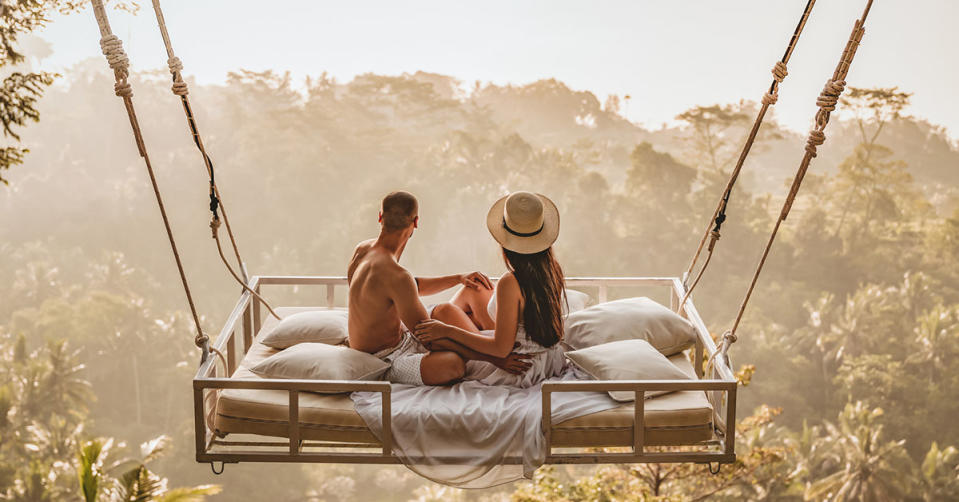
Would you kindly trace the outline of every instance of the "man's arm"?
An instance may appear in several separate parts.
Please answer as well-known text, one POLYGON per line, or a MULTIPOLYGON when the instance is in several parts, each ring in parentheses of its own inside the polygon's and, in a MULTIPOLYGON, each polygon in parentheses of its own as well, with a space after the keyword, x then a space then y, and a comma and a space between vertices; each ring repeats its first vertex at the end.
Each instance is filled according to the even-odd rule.
POLYGON ((424 320, 428 320, 429 316, 424 305, 420 300, 418 295, 416 281, 408 271, 402 270, 392 282, 390 290, 390 296, 395 306, 400 319, 408 329, 412 330, 418 323, 424 320))
POLYGON ((479 272, 474 272, 467 274, 458 274, 446 276, 434 277, 418 277, 415 279, 419 295, 424 296, 433 295, 462 284, 467 287, 475 289, 482 288, 489 289, 493 289, 492 283, 487 276, 479 272))

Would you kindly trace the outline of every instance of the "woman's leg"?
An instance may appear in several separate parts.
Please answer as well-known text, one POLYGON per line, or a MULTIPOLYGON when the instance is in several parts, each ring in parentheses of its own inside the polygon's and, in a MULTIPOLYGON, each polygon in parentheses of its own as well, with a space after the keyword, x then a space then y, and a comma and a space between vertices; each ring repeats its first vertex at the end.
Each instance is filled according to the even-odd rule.
POLYGON ((442 303, 435 306, 431 313, 431 318, 445 323, 477 334, 480 330, 465 311, 459 306, 452 303, 442 303))
POLYGON ((495 320, 490 317, 487 307, 490 300, 493 294, 493 290, 484 288, 473 289, 466 287, 462 287, 453 297, 450 302, 464 311, 476 327, 480 330, 488 330, 495 329, 495 320))

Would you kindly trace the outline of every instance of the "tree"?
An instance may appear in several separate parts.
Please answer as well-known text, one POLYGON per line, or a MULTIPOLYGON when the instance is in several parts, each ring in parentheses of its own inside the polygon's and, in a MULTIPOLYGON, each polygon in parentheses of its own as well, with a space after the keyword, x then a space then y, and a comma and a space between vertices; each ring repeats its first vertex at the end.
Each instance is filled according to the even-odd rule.
POLYGON ((959 500, 959 450, 951 446, 940 450, 937 443, 933 442, 920 467, 919 485, 922 499, 927 502, 946 500, 959 500))
POLYGON ((737 460, 733 464, 724 466, 718 475, 708 475, 701 464, 656 464, 616 465, 600 468, 591 475, 566 483, 558 479, 553 466, 540 468, 531 483, 520 486, 512 496, 513 502, 527 502, 599 500, 634 501, 658 500, 667 501, 700 501, 727 497, 734 500, 755 500, 774 499, 787 491, 791 482, 790 468, 786 461, 788 449, 782 439, 783 431, 774 425, 773 418, 782 411, 763 406, 737 426, 737 460))
POLYGON ((847 240, 847 247, 854 248, 864 238, 875 231, 882 230, 884 222, 894 220, 900 211, 916 210, 919 198, 904 162, 893 159, 893 151, 879 142, 881 135, 887 124, 900 118, 902 112, 909 104, 911 94, 899 91, 895 88, 850 88, 842 100, 842 104, 854 117, 854 121, 859 134, 859 143, 852 154, 841 163, 835 179, 834 195, 839 216, 833 235, 840 235, 848 222, 854 229, 847 240))
POLYGON ((840 415, 838 425, 825 421, 825 434, 821 440, 833 445, 825 460, 833 466, 834 472, 810 484, 805 494, 807 499, 824 500, 832 502, 862 501, 867 502, 898 501, 910 492, 911 477, 903 474, 912 472, 913 467, 904 447, 905 440, 885 441, 883 435, 883 426, 878 422, 883 413, 881 408, 868 409, 860 402, 848 404, 840 415))
POLYGON ((704 184, 710 186, 722 178, 723 172, 738 153, 738 137, 731 134, 736 129, 747 125, 749 117, 742 111, 743 103, 737 105, 725 105, 695 106, 678 115, 676 119, 684 123, 690 130, 688 139, 694 153, 694 159, 705 177, 704 184))
MULTIPOLYGON (((33 32, 47 25, 53 12, 68 14, 80 10, 87 2, 83 0, 30 0, 28 1, 5 2, 0 5, 0 70, 5 76, 0 86, 0 120, 5 138, 18 144, 21 138, 18 128, 39 120, 38 100, 42 97, 46 88, 52 84, 57 74, 46 72, 35 72, 23 67, 27 59, 19 47, 19 38, 23 35, 33 32)), ((3 171, 23 162, 28 149, 14 145, 0 147, 0 182, 7 184, 3 171)), ((130 0, 120 0, 116 7, 135 11, 136 3, 130 0)))
POLYGON ((77 474, 80 494, 86 502, 97 502, 103 500, 114 502, 197 502, 205 500, 206 496, 220 493, 220 487, 216 485, 204 485, 169 489, 166 480, 148 469, 147 465, 160 457, 169 442, 169 437, 160 436, 141 445, 140 450, 140 457, 119 460, 104 468, 113 444, 113 439, 96 439, 87 441, 82 444, 77 455, 77 474))

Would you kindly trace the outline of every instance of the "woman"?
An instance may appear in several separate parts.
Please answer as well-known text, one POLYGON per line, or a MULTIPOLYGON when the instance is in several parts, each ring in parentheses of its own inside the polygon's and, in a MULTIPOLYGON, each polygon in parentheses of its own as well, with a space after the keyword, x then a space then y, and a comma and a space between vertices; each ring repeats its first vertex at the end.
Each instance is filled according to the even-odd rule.
POLYGON ((495 292, 482 288, 462 288, 450 302, 438 305, 432 310, 431 319, 416 326, 415 335, 423 343, 449 339, 478 352, 501 359, 513 352, 528 355, 529 370, 517 376, 485 363, 471 361, 467 368, 467 378, 479 380, 490 385, 509 385, 527 387, 560 373, 564 364, 563 352, 559 343, 563 335, 563 319, 566 302, 563 273, 550 248, 559 234, 559 213, 554 203, 546 197, 528 192, 515 192, 497 201, 488 212, 487 225, 492 236, 501 246, 507 271, 496 284, 495 292))

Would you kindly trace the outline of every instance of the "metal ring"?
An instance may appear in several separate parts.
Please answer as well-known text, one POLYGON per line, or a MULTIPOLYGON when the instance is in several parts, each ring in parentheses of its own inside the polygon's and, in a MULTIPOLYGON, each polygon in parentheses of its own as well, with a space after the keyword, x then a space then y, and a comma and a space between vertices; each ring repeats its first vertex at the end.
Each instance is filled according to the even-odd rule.
POLYGON ((223 473, 225 469, 225 462, 221 462, 221 467, 219 471, 216 470, 215 465, 215 461, 211 461, 210 464, 212 472, 216 475, 219 475, 223 473))
POLYGON ((717 462, 716 464, 717 466, 715 470, 713 470, 711 461, 710 463, 707 463, 708 471, 709 469, 710 474, 715 475, 719 474, 721 470, 722 464, 717 462))

